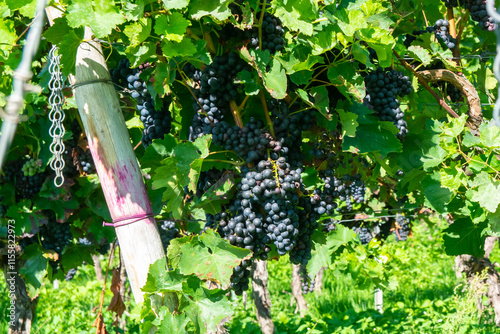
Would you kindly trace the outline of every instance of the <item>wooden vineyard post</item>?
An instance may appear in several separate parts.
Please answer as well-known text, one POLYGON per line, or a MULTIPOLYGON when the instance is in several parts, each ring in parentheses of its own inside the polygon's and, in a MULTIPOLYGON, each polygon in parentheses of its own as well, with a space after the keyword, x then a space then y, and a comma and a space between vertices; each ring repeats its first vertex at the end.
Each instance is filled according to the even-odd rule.
POLYGON ((82 43, 78 49, 76 59, 75 76, 69 79, 75 88, 74 93, 80 116, 84 126, 90 149, 112 219, 126 225, 115 227, 132 291, 136 302, 140 303, 144 300, 141 288, 146 282, 149 266, 157 260, 165 256, 155 219, 151 214, 152 210, 146 191, 141 172, 131 144, 129 135, 114 86, 110 82, 110 76, 100 44, 92 40, 93 32, 86 26, 84 39, 89 42, 82 43), (131 219, 126 217, 137 217, 131 219))

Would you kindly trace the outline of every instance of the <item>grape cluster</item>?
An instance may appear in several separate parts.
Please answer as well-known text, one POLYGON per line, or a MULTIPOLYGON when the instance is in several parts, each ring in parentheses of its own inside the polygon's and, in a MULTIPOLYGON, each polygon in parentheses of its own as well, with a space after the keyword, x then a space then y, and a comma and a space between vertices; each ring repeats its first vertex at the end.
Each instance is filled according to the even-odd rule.
POLYGON ((140 118, 144 126, 142 142, 145 147, 149 146, 154 139, 162 139, 164 135, 169 133, 171 128, 171 115, 169 109, 170 104, 167 100, 163 101, 162 105, 157 111, 154 99, 149 92, 147 88, 147 83, 140 78, 142 71, 152 66, 148 63, 141 65, 136 69, 130 69, 130 63, 126 58, 119 61, 118 68, 111 71, 112 80, 118 85, 127 88, 126 92, 128 92, 132 98, 136 100, 137 104, 137 109, 140 114, 140 118))
POLYGON ((440 1, 444 2, 445 6, 448 8, 453 8, 458 6, 458 0, 442 0, 440 1))
POLYGON ((171 240, 172 240, 180 236, 179 229, 176 228, 175 223, 176 222, 170 221, 163 221, 161 225, 159 230, 161 239, 165 253, 167 252, 167 249, 170 244, 171 240))
POLYGON ((71 281, 73 279, 77 272, 77 268, 75 268, 68 270, 68 271, 65 276, 65 280, 67 281, 71 281))
POLYGON ((106 255, 109 251, 111 247, 110 243, 106 241, 103 242, 105 243, 100 244, 99 248, 97 250, 98 253, 102 255, 106 255))
POLYGON ((427 29, 423 30, 416 30, 414 31, 410 34, 406 34, 406 36, 404 42, 405 47, 408 48, 416 39, 417 41, 417 37, 423 34, 428 33, 434 31, 434 28, 432 27, 427 27, 427 29))
POLYGON ((70 231, 70 225, 66 223, 59 223, 55 221, 55 216, 50 214, 49 218, 49 222, 41 227, 39 234, 41 238, 42 244, 43 247, 48 250, 53 250, 61 256, 64 247, 70 244, 72 239, 72 235, 70 231))
POLYGON ((471 17, 474 21, 478 22, 478 26, 483 30, 494 31, 496 27, 496 25, 493 18, 488 15, 486 8, 486 0, 461 0, 460 3, 464 8, 469 10, 471 17))
POLYGON ((446 46, 450 49, 454 49, 456 46, 456 39, 452 37, 451 36, 449 30, 449 20, 439 19, 431 29, 434 33, 437 39, 443 41, 446 46))
POLYGON ((21 169, 21 172, 22 170, 24 176, 33 176, 38 173, 42 171, 40 167, 41 165, 41 160, 33 159, 28 159, 23 165, 21 169))
POLYGON ((24 168, 28 175, 24 175, 23 166, 31 166, 30 159, 26 158, 26 159, 16 161, 4 167, 3 172, 4 174, 1 179, 2 183, 11 183, 15 184, 16 194, 20 199, 31 199, 39 193, 47 177, 46 171, 42 171, 38 168, 34 175, 29 175, 32 174, 29 168, 24 168))
POLYGON ((301 111, 291 110, 286 103, 277 100, 273 100, 270 105, 270 111, 276 140, 270 142, 270 146, 273 150, 271 153, 271 159, 277 159, 280 155, 286 157, 291 166, 297 167, 301 167, 304 159, 300 146, 301 144, 303 131, 307 131, 314 125, 316 120, 314 109, 308 109, 301 111))
POLYGON ((359 238, 360 238, 361 244, 365 245, 369 243, 373 238, 372 232, 371 232, 370 228, 363 226, 359 227, 355 227, 354 230, 355 233, 358 234, 359 238))
POLYGON ((349 178, 353 181, 352 182, 349 186, 349 191, 352 196, 355 203, 360 203, 364 202, 365 196, 366 187, 364 182, 361 179, 361 174, 357 174, 349 178))
MULTIPOLYGON (((262 24, 262 50, 269 50, 270 53, 273 54, 283 49, 285 45, 285 41, 283 37, 285 32, 279 19, 270 14, 266 12, 263 19, 262 24)), ((250 44, 252 48, 259 49, 259 36, 258 29, 254 28, 252 32, 251 37, 250 44)), ((256 16, 260 18, 260 13, 256 16)))
POLYGON ((232 126, 224 121, 217 123, 212 127, 211 132, 214 144, 224 147, 225 150, 232 150, 241 157, 248 163, 253 163, 263 159, 266 153, 266 148, 268 148, 272 138, 268 133, 263 131, 264 126, 263 122, 252 117, 246 125, 241 128, 237 126, 232 126))
POLYGON ((307 268, 303 265, 301 265, 300 268, 301 285, 303 294, 313 293, 315 286, 315 281, 314 277, 311 277, 307 272, 307 268))
POLYGON ((403 215, 399 214, 397 214, 395 219, 396 221, 396 229, 395 233, 397 241, 406 241, 411 231, 410 219, 403 215))
POLYGON ((194 116, 190 130, 190 140, 195 140, 199 135, 210 133, 210 129, 208 125, 212 126, 224 119, 224 114, 228 111, 229 102, 237 97, 237 90, 233 81, 237 73, 243 69, 243 63, 236 53, 232 52, 226 55, 216 56, 213 60, 213 62, 202 70, 196 70, 193 72, 192 66, 185 67, 187 74, 194 80, 196 89, 194 91, 196 98, 193 104, 193 109, 197 111, 194 116))
POLYGON ((395 124, 399 131, 397 135, 398 139, 404 139, 408 133, 406 120, 405 122, 403 118, 404 114, 399 107, 400 103, 397 97, 410 94, 412 90, 410 79, 401 72, 389 69, 376 68, 378 69, 365 77, 365 83, 367 91, 367 95, 369 102, 377 113, 382 121, 390 121, 395 124))
POLYGON ((252 260, 243 260, 239 265, 234 267, 232 275, 230 279, 230 287, 237 296, 242 295, 243 291, 248 290, 249 286, 249 279, 251 275, 250 269, 252 264, 252 260))
POLYGON ((82 167, 83 172, 88 173, 86 174, 91 174, 95 172, 95 167, 93 163, 93 159, 90 150, 87 150, 80 155, 80 163, 82 167))

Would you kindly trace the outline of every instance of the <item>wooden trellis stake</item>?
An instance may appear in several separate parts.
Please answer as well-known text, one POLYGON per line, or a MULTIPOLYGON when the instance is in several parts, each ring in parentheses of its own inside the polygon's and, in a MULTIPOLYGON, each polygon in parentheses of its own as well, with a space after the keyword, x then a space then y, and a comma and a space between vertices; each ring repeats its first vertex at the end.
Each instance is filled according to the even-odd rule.
MULTIPOLYGON (((74 93, 79 112, 108 207, 113 220, 121 220, 128 217, 143 217, 121 221, 120 223, 132 223, 115 228, 133 294, 136 302, 140 304, 143 300, 142 286, 146 283, 149 266, 157 260, 165 256, 157 225, 152 213, 152 209, 125 122, 114 86, 110 82, 110 76, 100 44, 92 40, 93 34, 90 28, 86 27, 83 43, 78 48, 75 67, 75 75, 70 77, 70 83, 75 86, 74 93)), ((62 14, 57 8, 49 7, 46 11, 51 22, 62 14)))

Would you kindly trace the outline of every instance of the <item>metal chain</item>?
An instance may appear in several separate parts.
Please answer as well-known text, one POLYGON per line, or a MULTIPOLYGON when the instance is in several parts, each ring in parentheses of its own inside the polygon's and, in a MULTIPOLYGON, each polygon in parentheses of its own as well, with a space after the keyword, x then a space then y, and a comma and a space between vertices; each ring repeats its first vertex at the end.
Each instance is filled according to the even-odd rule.
POLYGON ((49 130, 49 133, 53 140, 50 146, 50 150, 53 155, 53 157, 50 162, 50 167, 55 171, 56 175, 54 179, 54 185, 59 188, 64 182, 63 170, 65 166, 65 161, 63 155, 66 148, 62 139, 65 133, 65 129, 63 123, 65 116, 62 107, 64 103, 64 98, 62 90, 64 84, 59 64, 60 64, 60 55, 56 55, 57 46, 53 46, 49 53, 49 71, 51 78, 48 85, 51 92, 49 99, 49 104, 51 105, 51 109, 49 113, 49 118, 52 124, 49 130))
POLYGON ((497 42, 496 51, 497 51, 495 59, 493 66, 493 71, 496 78, 499 82, 498 91, 497 102, 496 100, 495 106, 493 110, 493 117, 495 121, 497 126, 500 126, 500 121, 499 117, 500 113, 500 27, 499 29, 500 21, 500 15, 495 7, 495 0, 487 0, 486 4, 486 8, 489 16, 493 18, 496 24, 495 31, 497 38, 497 42))

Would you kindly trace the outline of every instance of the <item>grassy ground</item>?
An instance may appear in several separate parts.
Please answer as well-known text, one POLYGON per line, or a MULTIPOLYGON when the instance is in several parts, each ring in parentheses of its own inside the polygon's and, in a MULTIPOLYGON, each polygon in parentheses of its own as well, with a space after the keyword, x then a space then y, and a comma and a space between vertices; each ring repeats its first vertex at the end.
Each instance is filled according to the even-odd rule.
MULTIPOLYGON (((475 306, 476 292, 463 290, 453 271, 453 258, 444 255, 439 229, 429 230, 424 223, 415 227, 414 236, 409 241, 396 244, 407 254, 408 261, 391 271, 391 275, 398 277, 399 285, 395 290, 384 290, 384 314, 374 311, 373 287, 361 291, 349 276, 329 270, 325 271, 323 292, 305 295, 309 306, 306 316, 302 318, 295 314, 295 304, 290 294, 291 266, 286 258, 269 263, 269 287, 273 302, 272 311, 277 333, 454 333, 499 333, 498 329, 491 324, 483 324, 491 320, 491 314, 483 314, 481 322, 475 306)), ((60 282, 60 288, 56 290, 49 283, 43 287, 37 310, 38 314, 32 333, 96 333, 91 325, 96 316, 95 309, 98 305, 101 287, 95 279, 92 267, 87 266, 79 270, 73 282, 60 282)), ((254 307, 250 297, 244 308, 242 298, 233 297, 235 314, 227 325, 230 333, 261 333, 256 321, 254 307)), ((7 306, 7 294, 3 278, 0 282, 0 311, 7 306)), ((137 320, 127 317, 128 333, 139 333, 137 320)), ((104 318, 106 325, 113 322, 112 315, 105 311, 104 318)), ((6 332, 6 320, 0 318, 0 332, 6 332)), ((500 259, 500 251, 496 250, 491 257, 500 259)), ((111 293, 107 290, 105 305, 110 301, 111 293)), ((107 326, 110 333, 121 332, 107 326)))

